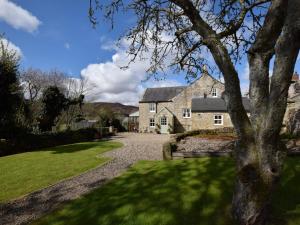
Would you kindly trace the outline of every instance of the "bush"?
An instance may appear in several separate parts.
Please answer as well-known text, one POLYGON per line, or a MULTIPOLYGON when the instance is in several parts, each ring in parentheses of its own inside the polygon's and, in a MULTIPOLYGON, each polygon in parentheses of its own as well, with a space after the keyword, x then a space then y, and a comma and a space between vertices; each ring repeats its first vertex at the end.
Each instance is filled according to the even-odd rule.
POLYGON ((296 139, 300 137, 299 133, 298 135, 294 134, 292 134, 287 132, 285 133, 284 133, 280 135, 281 139, 285 139, 289 140, 292 139, 296 139))
POLYGON ((0 156, 10 155, 13 154, 30 151, 54 146, 74 143, 79 142, 94 140, 96 138, 100 136, 98 130, 91 128, 83 129, 73 131, 69 130, 62 132, 52 133, 34 134, 30 133, 16 134, 13 140, 4 140, 0 141, 0 156))
POLYGON ((176 151, 177 147, 176 143, 173 141, 169 141, 171 142, 167 142, 163 144, 163 159, 166 160, 172 160, 172 152, 176 151))

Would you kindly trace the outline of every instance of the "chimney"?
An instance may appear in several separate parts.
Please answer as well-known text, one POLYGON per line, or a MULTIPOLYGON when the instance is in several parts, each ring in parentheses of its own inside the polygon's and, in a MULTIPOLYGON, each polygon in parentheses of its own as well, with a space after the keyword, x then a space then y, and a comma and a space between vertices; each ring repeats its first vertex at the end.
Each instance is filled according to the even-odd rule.
POLYGON ((299 74, 296 72, 295 72, 292 77, 292 81, 298 81, 299 79, 299 74))
POLYGON ((208 75, 208 70, 206 65, 204 65, 203 64, 202 69, 201 73, 202 71, 202 75, 208 75))

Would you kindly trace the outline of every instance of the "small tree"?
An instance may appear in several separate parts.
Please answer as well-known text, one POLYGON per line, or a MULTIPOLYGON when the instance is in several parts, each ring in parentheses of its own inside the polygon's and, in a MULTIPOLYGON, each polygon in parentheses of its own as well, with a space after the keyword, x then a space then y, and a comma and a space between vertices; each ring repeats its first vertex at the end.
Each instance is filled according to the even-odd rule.
POLYGON ((70 100, 69 103, 69 107, 67 107, 67 109, 63 111, 62 115, 60 116, 59 123, 66 124, 68 128, 70 127, 71 123, 72 123, 78 120, 78 117, 81 117, 82 113, 82 107, 86 91, 87 91, 86 86, 86 80, 81 77, 80 78, 76 78, 66 77, 65 81, 64 82, 64 93, 66 97, 70 100))
MULTIPOLYGON (((81 109, 83 103, 84 97, 84 95, 80 95, 76 98, 72 99, 66 97, 57 86, 50 86, 43 92, 42 101, 43 107, 42 114, 39 120, 39 126, 41 131, 50 131, 52 127, 53 126, 54 126, 56 121, 63 111, 67 111, 70 107, 74 106, 78 106, 81 109)), ((76 119, 78 115, 73 115, 73 120, 75 120, 76 119)))
POLYGON ((59 89, 58 87, 54 86, 49 86, 43 93, 42 101, 43 105, 43 111, 41 117, 39 121, 39 126, 41 131, 50 131, 55 123, 56 118, 60 115, 63 110, 67 108, 68 104, 68 100, 64 95, 59 89))
POLYGON ((22 97, 22 93, 19 84, 18 79, 19 71, 18 73, 19 62, 19 58, 16 53, 16 52, 8 49, 8 45, 5 45, 0 39, 0 138, 11 138, 17 126, 17 120, 16 120, 18 112, 22 103, 23 98, 22 97))

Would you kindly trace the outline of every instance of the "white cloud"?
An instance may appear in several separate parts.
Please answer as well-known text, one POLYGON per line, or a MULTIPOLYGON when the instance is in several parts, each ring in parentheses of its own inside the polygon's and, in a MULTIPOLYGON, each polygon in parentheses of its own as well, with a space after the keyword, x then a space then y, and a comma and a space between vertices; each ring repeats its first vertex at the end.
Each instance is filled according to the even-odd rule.
POLYGON ((16 29, 22 29, 26 31, 31 33, 35 31, 41 23, 42 22, 38 20, 38 18, 33 15, 28 11, 8 0, 0 0, 0 20, 4 21, 16 29))
POLYGON ((64 45, 64 46, 66 49, 70 49, 71 46, 70 45, 67 41, 64 45))
POLYGON ((128 42, 122 39, 120 47, 110 46, 110 49, 115 49, 116 51, 111 60, 106 62, 95 64, 90 64, 81 71, 82 78, 87 79, 89 86, 93 87, 86 96, 88 101, 96 101, 119 102, 124 104, 137 105, 146 87, 178 86, 180 83, 174 80, 152 81, 140 82, 146 79, 147 76, 146 71, 149 67, 149 60, 145 59, 143 60, 138 57, 136 61, 130 64, 128 69, 119 68, 128 65, 129 57, 126 51, 128 47, 128 42))
POLYGON ((0 38, 0 41, 7 50, 11 52, 15 52, 18 57, 22 57, 23 54, 20 48, 11 42, 6 39, 2 38, 0 38))

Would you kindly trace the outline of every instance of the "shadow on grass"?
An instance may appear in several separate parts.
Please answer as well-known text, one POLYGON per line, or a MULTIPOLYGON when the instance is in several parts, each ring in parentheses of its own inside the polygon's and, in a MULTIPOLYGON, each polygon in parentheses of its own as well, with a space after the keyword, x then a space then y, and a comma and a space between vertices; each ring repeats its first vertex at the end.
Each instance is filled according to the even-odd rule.
POLYGON ((290 157, 286 159, 284 170, 282 176, 280 185, 274 194, 273 207, 273 224, 280 225, 295 225, 300 224, 300 156, 296 157, 290 157))
MULTIPOLYGON (((234 162, 229 158, 204 158, 200 159, 171 161, 165 162, 155 162, 141 161, 122 176, 80 199, 69 203, 63 208, 37 222, 37 224, 64 224, 73 225, 77 224, 102 225, 113 225, 117 224, 128 225, 222 225, 234 225, 230 215, 230 210, 234 178, 234 162)), ((274 208, 272 225, 293 225, 300 224, 300 169, 299 158, 288 158, 286 164, 281 184, 275 194, 273 204, 274 208)))
POLYGON ((204 159, 175 161, 163 162, 150 162, 144 161, 140 162, 121 177, 117 178, 103 187, 93 192, 78 200, 72 202, 62 209, 40 221, 39 224, 71 224, 108 225, 123 224, 134 225, 140 224, 181 225, 185 224, 192 225, 232 225, 229 212, 232 193, 234 170, 232 159, 226 158, 206 158, 204 159))

